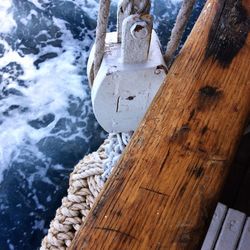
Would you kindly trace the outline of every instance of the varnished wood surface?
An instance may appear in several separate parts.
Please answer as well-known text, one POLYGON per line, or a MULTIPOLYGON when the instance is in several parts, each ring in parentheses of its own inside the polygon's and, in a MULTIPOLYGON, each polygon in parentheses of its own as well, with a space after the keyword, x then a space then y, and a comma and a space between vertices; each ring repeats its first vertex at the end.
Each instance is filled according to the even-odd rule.
POLYGON ((250 109, 250 84, 249 79, 250 65, 249 6, 249 0, 208 0, 200 17, 183 49, 171 69, 163 86, 156 97, 140 127, 136 132, 131 142, 91 213, 73 242, 71 249, 98 249, 102 250, 153 249, 184 249, 188 250, 199 249, 208 226, 222 188, 229 171, 238 143, 243 131, 250 109))

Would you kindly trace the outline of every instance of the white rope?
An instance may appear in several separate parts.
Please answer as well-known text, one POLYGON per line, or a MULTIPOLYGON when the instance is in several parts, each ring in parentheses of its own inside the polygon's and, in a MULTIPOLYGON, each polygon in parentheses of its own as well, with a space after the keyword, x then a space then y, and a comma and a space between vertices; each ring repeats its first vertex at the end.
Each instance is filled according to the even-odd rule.
POLYGON ((174 55, 179 45, 184 31, 190 16, 192 12, 192 10, 195 4, 196 0, 183 0, 183 2, 180 10, 177 17, 176 22, 173 29, 172 30, 170 40, 167 46, 166 54, 165 54, 164 58, 167 65, 168 66, 170 66, 174 57, 174 55))
POLYGON ((124 16, 128 16, 132 14, 133 12, 133 0, 120 0, 118 5, 121 9, 121 11, 126 15, 124 16))
POLYGON ((106 33, 108 25, 108 20, 110 8, 110 0, 100 0, 99 5, 99 11, 97 23, 96 34, 96 41, 94 65, 94 76, 96 76, 99 70, 103 57, 105 50, 105 45, 106 33))
POLYGON ((151 1, 149 0, 134 0, 133 7, 133 14, 137 14, 135 13, 142 14, 148 14, 150 11, 151 5, 151 1))
POLYGON ((126 13, 126 16, 128 16, 132 14, 148 14, 150 10, 151 6, 151 1, 149 0, 121 0, 119 4, 120 8, 121 6, 122 8, 123 13, 126 13))
MULTIPOLYGON (((68 250, 76 233, 80 228, 93 205, 96 198, 102 189, 106 180, 108 179, 121 155, 131 138, 132 133, 122 133, 120 134, 110 134, 108 138, 100 147, 97 151, 84 157, 84 159, 77 164, 70 176, 69 184, 68 195, 62 199, 62 203, 61 207, 57 209, 55 217, 51 223, 47 236, 43 239, 42 243, 41 250, 68 250)), ((96 43, 94 67, 94 75, 96 76, 101 64, 105 50, 105 41, 110 5, 110 0, 100 0, 99 11, 96 33, 96 43)), ((195 2, 195 0, 184 0, 180 11, 178 15, 176 23, 172 32, 170 41, 167 47, 167 51, 165 58, 167 62, 171 62, 178 46, 182 35, 195 2)), ((151 0, 122 0, 120 6, 125 13, 129 14, 147 14, 150 10, 151 0)))
MULTIPOLYGON (((106 33, 108 25, 108 20, 110 9, 110 5, 111 1, 109 0, 100 0, 99 4, 99 8, 97 24, 96 31, 95 51, 94 62, 94 76, 95 78, 100 68, 101 64, 105 51, 105 45, 106 33)), ((149 13, 151 5, 151 1, 149 0, 123 0, 121 5, 123 9, 123 11, 127 13, 128 15, 137 13, 140 14, 145 14, 149 13)))
POLYGON ((70 176, 69 184, 68 195, 62 199, 62 203, 61 207, 57 209, 55 217, 50 224, 50 228, 47 235, 42 242, 41 250, 68 250, 75 235, 80 228, 93 205, 96 198, 102 189, 105 182, 112 172, 115 165, 119 159, 124 149, 130 140, 132 133, 123 133, 121 134, 110 134, 108 138, 100 147, 97 151, 87 156, 77 164, 70 176))

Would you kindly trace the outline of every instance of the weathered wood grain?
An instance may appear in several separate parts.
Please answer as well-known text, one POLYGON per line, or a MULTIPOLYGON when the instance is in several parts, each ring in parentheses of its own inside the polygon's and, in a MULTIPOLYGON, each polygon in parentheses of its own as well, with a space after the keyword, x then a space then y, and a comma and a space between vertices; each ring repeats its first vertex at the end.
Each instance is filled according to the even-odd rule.
POLYGON ((208 0, 206 5, 196 25, 177 59, 171 69, 164 84, 156 97, 140 127, 136 132, 130 144, 90 215, 73 242, 71 249, 100 249, 104 250, 149 249, 184 249, 188 250, 199 249, 227 175, 246 121, 250 110, 250 82, 249 75, 250 69, 249 0, 208 0))

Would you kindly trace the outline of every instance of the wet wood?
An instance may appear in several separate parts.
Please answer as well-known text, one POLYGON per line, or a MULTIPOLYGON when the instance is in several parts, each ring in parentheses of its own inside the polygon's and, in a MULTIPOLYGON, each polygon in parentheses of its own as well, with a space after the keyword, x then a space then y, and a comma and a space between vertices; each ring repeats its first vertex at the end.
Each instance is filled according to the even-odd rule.
POLYGON ((191 250, 200 249, 203 240, 226 178, 230 170, 231 163, 250 111, 250 54, 249 15, 250 11, 249 0, 208 0, 206 5, 196 25, 177 59, 171 69, 164 84, 159 92, 108 183, 86 221, 74 240, 71 249, 129 250, 134 249, 182 249, 191 250), (235 31, 240 38, 236 39, 235 31), (226 53, 232 48, 231 54, 226 53))

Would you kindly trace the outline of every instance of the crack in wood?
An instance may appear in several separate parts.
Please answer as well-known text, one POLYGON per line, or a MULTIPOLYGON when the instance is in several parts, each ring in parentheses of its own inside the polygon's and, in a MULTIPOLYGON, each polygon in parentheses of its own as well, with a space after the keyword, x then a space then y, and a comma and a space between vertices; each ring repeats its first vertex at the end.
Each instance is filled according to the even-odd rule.
POLYGON ((117 229, 114 229, 106 227, 94 227, 94 229, 101 230, 107 232, 114 232, 122 235, 123 236, 136 240, 138 240, 137 238, 127 233, 121 231, 117 229))
POLYGON ((143 187, 139 187, 139 189, 146 190, 146 191, 154 193, 160 195, 167 197, 168 197, 170 196, 166 194, 155 190, 143 187))
POLYGON ((190 113, 188 120, 189 123, 193 118, 196 112, 196 111, 194 108, 190 113))
POLYGON ((204 167, 202 166, 196 165, 189 170, 190 175, 195 177, 197 179, 201 178, 202 176, 203 178, 204 172, 204 167))
POLYGON ((160 167, 159 175, 160 173, 161 175, 161 173, 164 168, 166 162, 170 154, 170 149, 169 149, 160 167))

